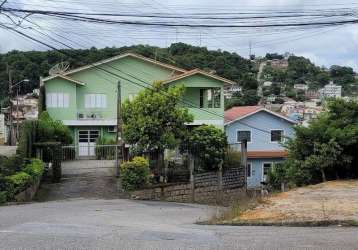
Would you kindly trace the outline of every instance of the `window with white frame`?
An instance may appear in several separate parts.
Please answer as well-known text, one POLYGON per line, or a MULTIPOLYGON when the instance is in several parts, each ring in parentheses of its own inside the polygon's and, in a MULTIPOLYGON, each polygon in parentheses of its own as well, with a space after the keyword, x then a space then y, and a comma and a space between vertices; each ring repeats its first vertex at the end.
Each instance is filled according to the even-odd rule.
POLYGON ((49 108, 68 108, 69 106, 69 94, 67 93, 47 93, 46 96, 46 106, 49 108))
POLYGON ((282 142, 283 140, 283 134, 284 134, 283 130, 271 130, 271 142, 282 142))
POLYGON ((85 108, 105 108, 107 107, 107 103, 106 96, 105 94, 86 94, 85 97, 85 108))
POLYGON ((251 163, 247 163, 247 177, 250 178, 252 174, 251 163))
POLYGON ((271 169, 272 165, 272 163, 264 163, 263 166, 263 181, 265 182, 267 181, 267 177, 271 169))
POLYGON ((207 89, 200 89, 200 108, 220 108, 221 106, 221 89, 219 88, 209 88, 207 89))
POLYGON ((251 142, 251 131, 249 130, 238 130, 237 133, 237 142, 242 142, 240 141, 246 140, 247 142, 251 142))

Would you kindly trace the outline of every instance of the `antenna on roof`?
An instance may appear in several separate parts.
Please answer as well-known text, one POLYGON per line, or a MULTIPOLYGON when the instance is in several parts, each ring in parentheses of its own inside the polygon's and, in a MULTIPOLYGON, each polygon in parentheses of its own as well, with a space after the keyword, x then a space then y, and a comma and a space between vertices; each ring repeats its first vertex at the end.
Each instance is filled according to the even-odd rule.
POLYGON ((49 75, 51 76, 64 74, 69 68, 70 64, 67 62, 63 62, 59 63, 53 66, 49 71, 49 75))

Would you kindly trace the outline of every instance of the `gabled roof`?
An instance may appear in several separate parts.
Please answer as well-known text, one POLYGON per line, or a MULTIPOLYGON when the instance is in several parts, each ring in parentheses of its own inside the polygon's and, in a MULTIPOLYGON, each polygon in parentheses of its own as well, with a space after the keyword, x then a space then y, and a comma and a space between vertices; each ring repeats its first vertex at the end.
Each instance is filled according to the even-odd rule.
MULTIPOLYGON (((65 76, 78 72, 95 67, 120 59, 127 57, 132 57, 138 59, 155 64, 162 67, 176 71, 180 73, 186 73, 187 71, 183 69, 167 64, 148 58, 134 53, 126 53, 124 54, 118 55, 113 57, 102 60, 95 63, 80 67, 76 68, 77 69, 70 70, 62 74, 61 75, 61 76, 65 76)), ((55 76, 50 76, 42 79, 43 82, 50 80, 59 76, 60 75, 53 75, 55 76)))
POLYGON ((195 70, 186 71, 188 72, 175 76, 163 82, 165 84, 178 80, 191 76, 198 74, 206 76, 210 78, 212 78, 222 82, 227 83, 231 85, 236 84, 236 82, 232 81, 222 77, 212 74, 206 72, 198 69, 193 69, 195 70))
POLYGON ((259 106, 242 106, 238 107, 234 107, 226 111, 225 112, 225 125, 227 125, 239 120, 243 119, 247 117, 255 114, 262 111, 266 112, 280 118, 285 120, 293 124, 296 124, 297 122, 287 117, 277 113, 271 111, 263 107, 259 106))
POLYGON ((72 82, 76 84, 78 84, 82 86, 85 86, 86 84, 82 82, 69 77, 64 75, 56 75, 56 76, 72 82))

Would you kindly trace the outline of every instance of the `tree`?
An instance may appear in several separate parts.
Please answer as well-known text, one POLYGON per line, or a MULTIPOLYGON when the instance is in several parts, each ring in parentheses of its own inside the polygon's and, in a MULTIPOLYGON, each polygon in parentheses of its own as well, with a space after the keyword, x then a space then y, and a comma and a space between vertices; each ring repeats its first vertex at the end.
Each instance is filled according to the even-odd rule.
POLYGON ((148 153, 155 156, 156 160, 160 160, 160 166, 162 166, 164 158, 164 149, 174 149, 186 135, 187 129, 185 123, 193 122, 193 116, 189 114, 188 109, 179 105, 185 89, 183 86, 167 87, 158 82, 153 84, 151 89, 142 90, 133 101, 126 100, 122 106, 123 130, 123 134, 125 142, 132 145, 132 149, 139 153, 148 153))
POLYGON ((308 168, 314 169, 315 168, 319 168, 320 171, 322 176, 322 181, 325 182, 327 181, 326 175, 326 171, 330 169, 334 168, 338 160, 342 150, 342 148, 338 145, 339 144, 332 139, 327 143, 320 143, 316 142, 314 143, 314 147, 313 154, 309 155, 305 160, 303 164, 308 168))
POLYGON ((236 106, 252 106, 257 105, 260 100, 260 98, 261 97, 257 96, 257 91, 255 90, 247 90, 240 93, 235 93, 235 94, 231 99, 227 100, 226 101, 225 105, 225 109, 229 109, 236 106))
POLYGON ((299 126, 295 128, 295 138, 288 141, 287 146, 289 153, 289 160, 295 164, 294 172, 292 170, 292 175, 300 172, 305 174, 306 178, 305 183, 316 183, 322 180, 328 179, 345 178, 358 178, 358 160, 356 152, 358 152, 358 102, 352 101, 345 101, 341 99, 337 99, 329 102, 327 107, 328 111, 323 113, 316 119, 311 122, 308 127, 299 126))
POLYGON ((211 125, 205 125, 194 128, 188 138, 185 142, 184 147, 188 149, 189 153, 193 155, 199 162, 201 168, 207 170, 217 170, 219 164, 223 162, 225 155, 227 144, 227 139, 225 134, 222 130, 211 125))

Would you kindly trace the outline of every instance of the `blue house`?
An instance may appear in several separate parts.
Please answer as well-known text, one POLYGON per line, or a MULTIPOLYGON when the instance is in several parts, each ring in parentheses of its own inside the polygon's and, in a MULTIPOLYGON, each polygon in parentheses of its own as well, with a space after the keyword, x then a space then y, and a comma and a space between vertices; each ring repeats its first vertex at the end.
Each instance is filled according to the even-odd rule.
POLYGON ((265 181, 270 168, 274 165, 284 161, 287 156, 287 152, 282 145, 287 138, 294 137, 294 132, 293 127, 296 123, 296 122, 284 116, 271 111, 259 106, 244 106, 242 107, 234 107, 226 111, 225 112, 225 132, 230 146, 234 149, 240 150, 241 146, 240 143, 243 139, 247 139, 248 159, 248 169, 247 173, 248 177, 247 182, 249 188, 253 188, 260 187, 261 183, 265 181))

